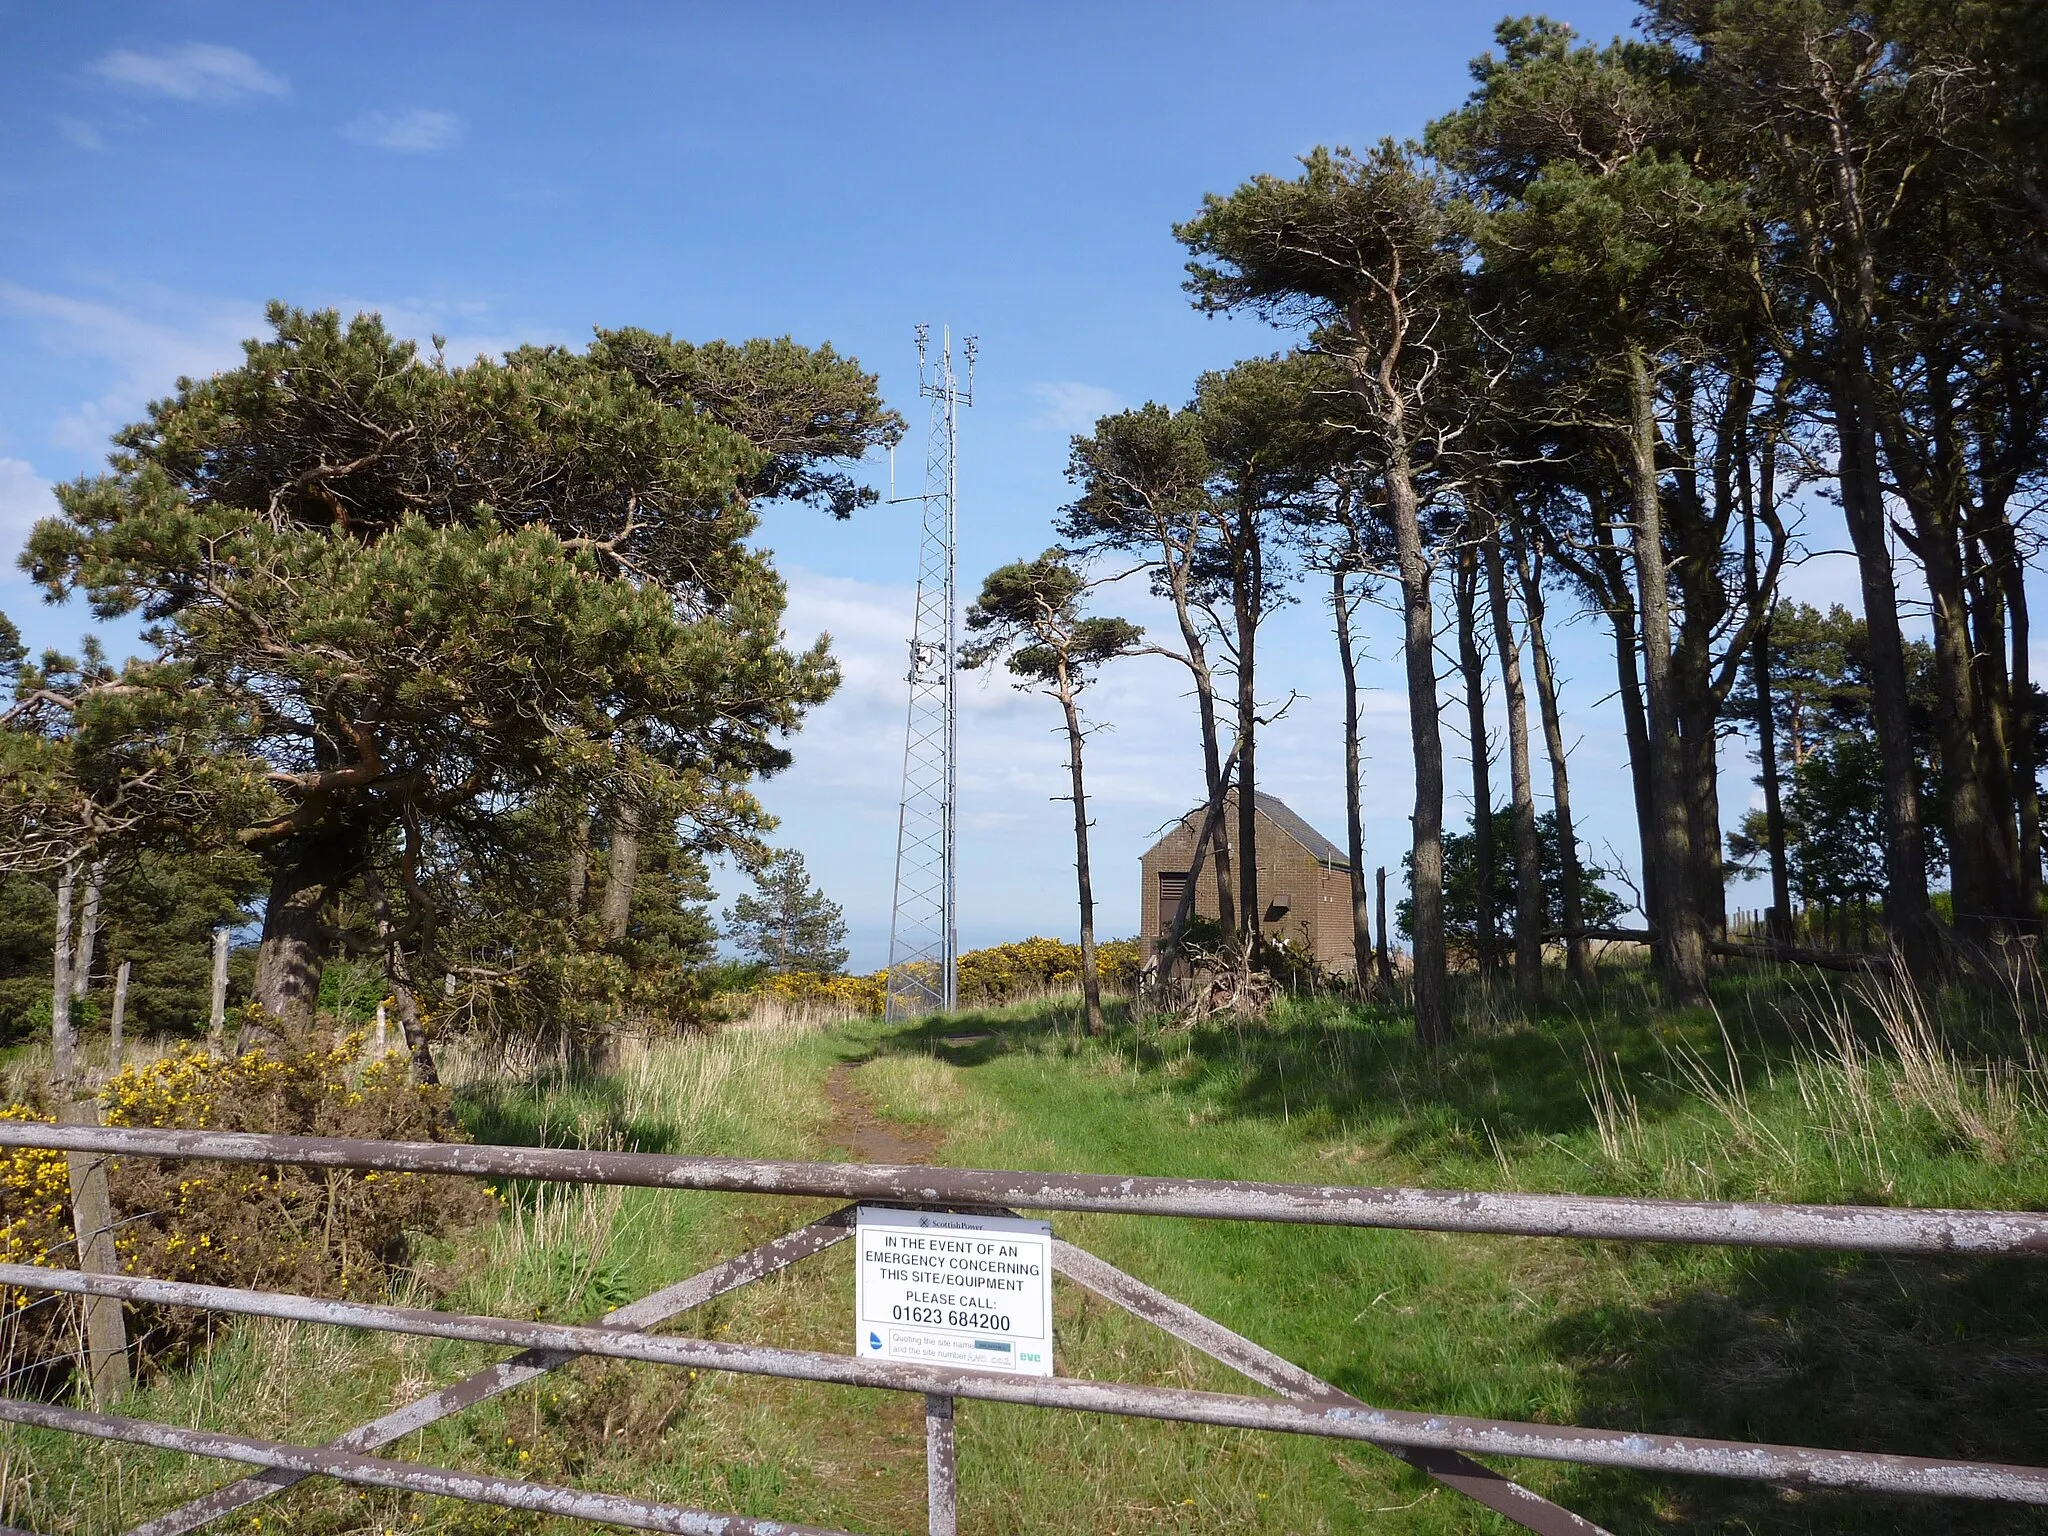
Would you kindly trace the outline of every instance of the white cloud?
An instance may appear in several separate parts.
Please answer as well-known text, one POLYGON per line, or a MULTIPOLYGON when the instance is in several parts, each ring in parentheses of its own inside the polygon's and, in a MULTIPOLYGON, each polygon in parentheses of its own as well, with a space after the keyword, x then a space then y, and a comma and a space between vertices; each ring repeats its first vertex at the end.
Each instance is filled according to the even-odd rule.
POLYGON ((199 300, 155 290, 133 296, 130 306, 34 290, 0 279, 0 311, 28 318, 52 349, 71 357, 87 356, 109 365, 113 381, 101 394, 62 416, 49 434, 52 444, 86 454, 104 449, 109 433, 137 417, 148 400, 169 394, 179 376, 204 376, 236 364, 241 356, 240 342, 265 330, 261 307, 257 304, 199 300))
POLYGON ((464 131, 463 120, 453 112, 416 107, 397 111, 369 111, 355 118, 341 129, 343 137, 357 144, 402 153, 430 153, 450 148, 460 141, 464 131))
POLYGON ((242 50, 223 45, 193 42, 166 46, 149 52, 127 49, 112 51, 93 63, 93 72, 108 83, 130 90, 194 103, 227 104, 260 97, 282 97, 289 94, 289 83, 242 50))
POLYGON ((19 459, 0 457, 0 583, 18 578, 15 560, 35 523, 43 518, 55 515, 58 509, 51 493, 51 484, 38 475, 31 464, 19 459))
POLYGON ((74 147, 93 152, 104 151, 109 145, 104 133, 98 126, 84 120, 67 116, 60 116, 55 122, 61 136, 74 147))
MULTIPOLYGON (((760 787, 765 804, 784 821, 774 840, 803 850, 822 886, 847 908, 857 967, 870 968, 885 962, 900 786, 912 593, 908 586, 852 580, 784 564, 790 597, 786 628, 795 646, 829 630, 844 679, 839 693, 811 716, 793 742, 794 768, 760 787)), ((962 677, 960 688, 960 922, 966 947, 1043 932, 1072 936, 1075 920, 1072 825, 1063 730, 1057 705, 1018 689, 999 671, 962 677)), ((1085 748, 1101 931, 1126 934, 1136 929, 1138 857, 1172 819, 1197 801, 1201 788, 1197 720, 1183 672, 1160 658, 1137 658, 1105 668, 1083 700, 1094 729, 1085 748)), ((1341 838, 1344 823, 1334 658, 1314 615, 1296 610, 1273 640, 1275 663, 1312 692, 1267 731, 1262 781, 1328 834, 1341 838)), ((1368 811, 1368 837, 1376 859, 1394 865, 1405 840, 1406 708, 1395 663, 1383 663, 1362 699, 1374 796, 1368 811)), ((1103 593, 1100 607, 1170 629, 1170 615, 1141 591, 1103 593)))
MULTIPOLYGON (((255 302, 204 298, 155 287, 125 289, 102 299, 32 289, 0 278, 0 315, 21 316, 49 350, 71 360, 88 359, 103 365, 103 392, 61 414, 48 433, 50 445, 97 456, 113 431, 137 418, 148 401, 170 395, 179 376, 203 377, 240 364, 243 340, 269 334, 262 306, 255 302)), ((489 304, 479 300, 404 297, 393 302, 342 295, 310 295, 305 305, 337 309, 346 318, 365 312, 379 313, 392 334, 416 340, 423 356, 432 354, 431 336, 444 335, 450 365, 466 364, 479 356, 496 356, 523 342, 572 342, 574 338, 551 327, 533 327, 516 333, 495 328, 489 304)))
POLYGON ((1073 381, 1045 381, 1029 385, 1029 393, 1041 407, 1030 423, 1034 427, 1071 434, 1091 431, 1100 417, 1120 409, 1124 402, 1118 394, 1104 387, 1073 381))

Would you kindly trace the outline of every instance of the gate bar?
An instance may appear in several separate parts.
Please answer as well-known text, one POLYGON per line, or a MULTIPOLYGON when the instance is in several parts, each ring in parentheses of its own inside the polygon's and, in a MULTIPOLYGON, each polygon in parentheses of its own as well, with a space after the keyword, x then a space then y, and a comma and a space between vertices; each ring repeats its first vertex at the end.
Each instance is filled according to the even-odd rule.
MULTIPOLYGON (((1051 1246, 1054 1271, 1265 1387, 1294 1402, 1371 1411, 1369 1405, 1070 1242, 1055 1238, 1051 1246)), ((1554 1503, 1491 1468, 1457 1452, 1409 1447, 1385 1447, 1389 1454, 1539 1536, 1612 1536, 1602 1527, 1554 1503)))
POLYGON ((0 1399, 0 1420, 154 1448, 329 1477, 347 1483, 440 1496, 522 1510, 563 1515, 630 1528, 699 1536, 849 1536, 843 1531, 664 1504, 627 1495, 581 1490, 480 1473, 385 1460, 327 1447, 307 1447, 12 1399, 0 1399))
MULTIPOLYGON (((599 1324, 646 1329, 819 1252, 851 1236, 853 1209, 846 1208, 607 1313, 599 1324)), ((531 1348, 434 1391, 339 1436, 329 1448, 362 1453, 373 1452, 423 1428, 532 1381, 568 1363, 575 1356, 531 1348)), ((274 1468, 222 1487, 132 1528, 125 1536, 184 1536, 234 1511, 271 1498, 304 1480, 308 1473, 274 1468)))
MULTIPOLYGON (((1060 1377, 1030 1378, 646 1333, 613 1327, 535 1323, 115 1275, 0 1264, 0 1284, 309 1322, 854 1386, 1410 1447, 1815 1486, 1951 1496, 2048 1505, 2048 1468, 1739 1442, 1372 1408, 1326 1407, 1243 1396, 1060 1377)), ((37 1407, 0 1400, 0 1420, 37 1407)))
POLYGON ((958 1204, 1550 1237, 1796 1248, 1891 1254, 2048 1254, 2048 1214, 2025 1212, 1751 1203, 1345 1186, 679 1156, 643 1153, 268 1135, 215 1131, 61 1126, 0 1120, 0 1146, 215 1160, 926 1204, 958 1204))

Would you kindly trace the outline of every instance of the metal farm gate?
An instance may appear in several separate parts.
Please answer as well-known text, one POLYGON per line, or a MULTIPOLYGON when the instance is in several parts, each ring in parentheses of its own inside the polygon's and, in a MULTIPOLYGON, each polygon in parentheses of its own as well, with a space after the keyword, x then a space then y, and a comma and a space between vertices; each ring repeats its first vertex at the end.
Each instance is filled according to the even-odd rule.
MULTIPOLYGON (((1808 1486, 2048 1505, 2048 1468, 1714 1440, 1388 1410, 1365 1404, 1076 1246, 1054 1239, 1053 1271, 1238 1371, 1274 1397, 1213 1393, 1060 1377, 1031 1378, 656 1334, 658 1324, 848 1239, 855 1227, 850 1206, 578 1327, 103 1274, 0 1264, 0 1286, 500 1345, 519 1353, 316 1447, 288 1444, 34 1402, 0 1398, 0 1420, 237 1462, 257 1472, 134 1528, 127 1536, 176 1536, 273 1497, 311 1476, 650 1530, 725 1536, 805 1536, 818 1528, 386 1459, 374 1454, 413 1432, 587 1356, 834 1383, 923 1395, 926 1406, 929 1531, 948 1536, 956 1530, 954 1402, 967 1399, 1312 1436, 1371 1444, 1542 1536, 1601 1531, 1472 1457, 1522 1458, 1808 1486)), ((899 1208, 1001 1214, 1028 1209, 1640 1242, 1746 1245, 1900 1256, 2048 1255, 2048 1216, 2030 1213, 1726 1203, 835 1164, 0 1122, 0 1143, 92 1156, 159 1157, 841 1199, 899 1208)))

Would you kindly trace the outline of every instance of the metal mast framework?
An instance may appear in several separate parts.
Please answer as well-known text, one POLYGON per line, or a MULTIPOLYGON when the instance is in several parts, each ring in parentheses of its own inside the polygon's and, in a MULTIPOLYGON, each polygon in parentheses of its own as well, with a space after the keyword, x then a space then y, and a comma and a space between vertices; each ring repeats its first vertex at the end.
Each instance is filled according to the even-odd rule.
POLYGON ((943 331, 936 365, 928 364, 929 326, 916 327, 920 396, 929 401, 924 494, 891 500, 923 503, 922 526, 913 631, 909 644, 908 701, 885 1016, 895 1020, 954 1008, 957 1002, 957 934, 955 912, 957 745, 956 440, 958 408, 971 404, 976 338, 962 340, 967 373, 964 385, 953 373, 950 330, 943 331))

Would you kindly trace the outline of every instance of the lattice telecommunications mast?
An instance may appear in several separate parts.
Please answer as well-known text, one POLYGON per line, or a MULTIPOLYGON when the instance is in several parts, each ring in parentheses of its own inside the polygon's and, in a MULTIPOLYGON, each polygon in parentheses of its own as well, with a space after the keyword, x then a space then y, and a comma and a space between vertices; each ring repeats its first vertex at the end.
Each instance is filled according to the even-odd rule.
POLYGON ((956 444, 958 408, 971 403, 977 339, 964 337, 965 383, 954 375, 949 328, 943 332, 935 364, 928 358, 929 326, 916 327, 920 396, 929 401, 924 494, 890 501, 922 503, 923 513, 913 631, 909 644, 909 691, 885 1017, 898 1020, 957 1005, 956 848, 957 729, 956 444))

